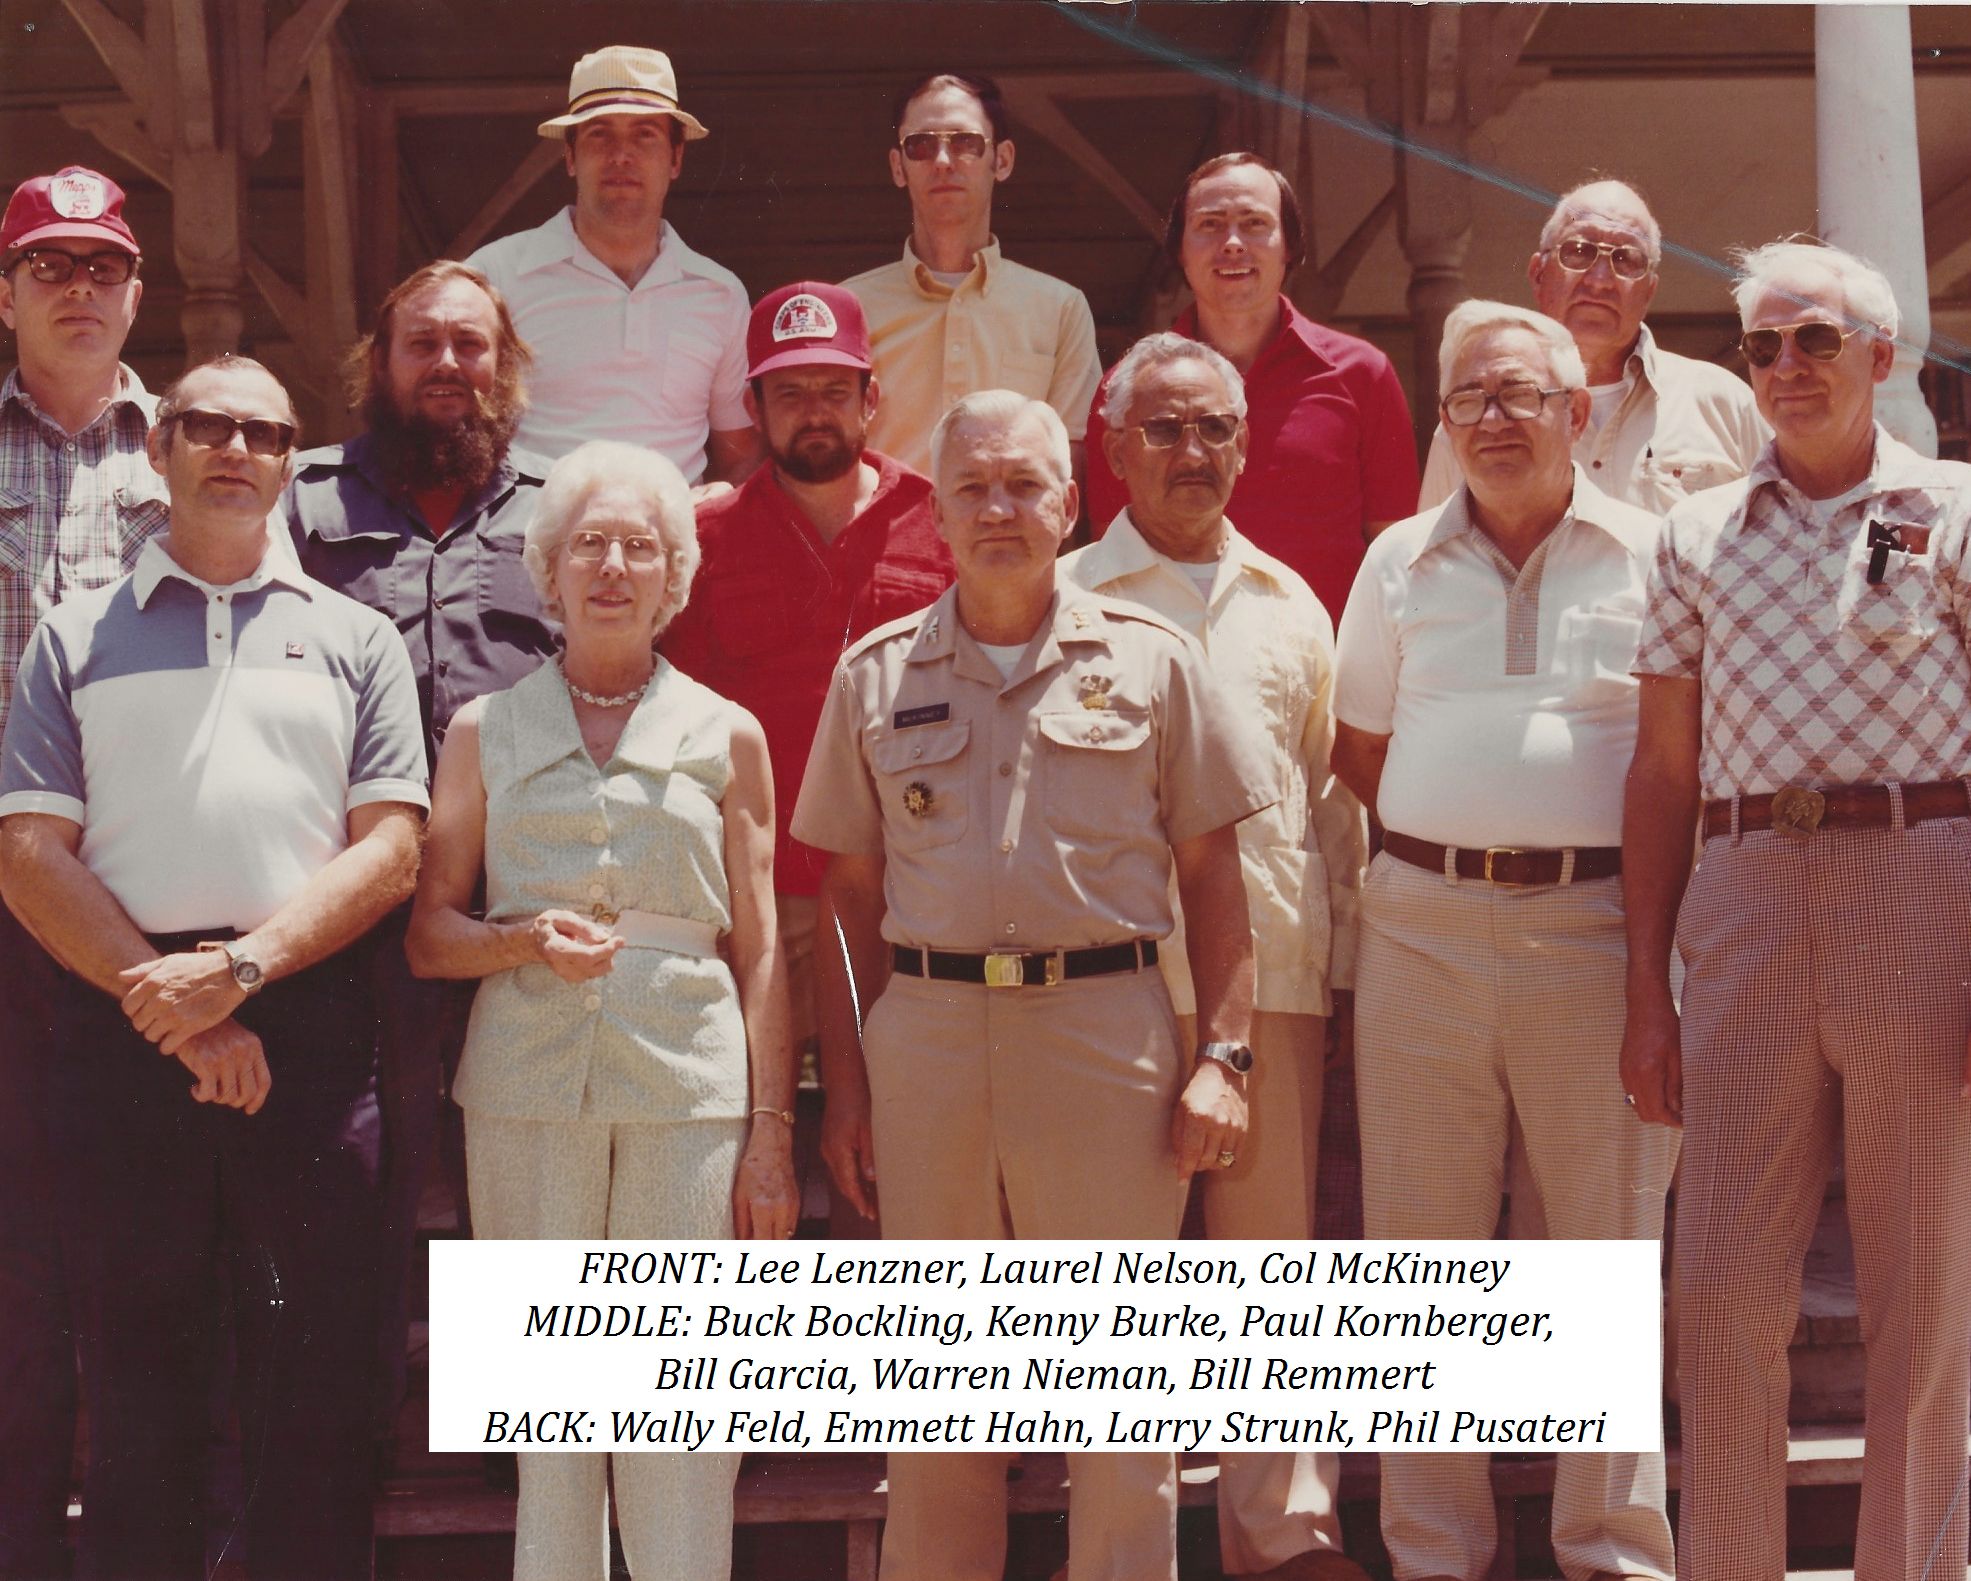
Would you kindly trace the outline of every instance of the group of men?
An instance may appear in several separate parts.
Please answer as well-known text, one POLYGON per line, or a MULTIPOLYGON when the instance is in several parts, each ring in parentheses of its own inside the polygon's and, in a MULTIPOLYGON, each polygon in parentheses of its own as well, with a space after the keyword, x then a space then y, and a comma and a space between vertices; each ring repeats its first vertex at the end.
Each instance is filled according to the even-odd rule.
MULTIPOLYGON (((211 1312, 230 1290, 253 1575, 366 1574, 371 1443, 401 1395, 407 1268, 462 1008, 454 990, 411 980, 400 943, 430 756, 464 702, 513 683, 555 651, 519 553, 549 459, 592 437, 633 439, 700 479, 701 572, 665 653, 763 721, 776 782, 778 918, 827 1105, 821 1144, 848 1232, 955 1238, 1175 1236, 1195 1176, 1212 1237, 1310 1236, 1325 1064, 1355 1046, 1367 1233, 1400 1239, 1491 1234, 1515 1157, 1552 1234, 1657 1237, 1681 1125, 1682 1537, 1672 1544, 1661 1456, 1564 1456, 1555 1486, 1554 1549, 1570 1580, 1777 1577, 1784 1568, 1785 1351, 1820 1189, 1843 1128, 1870 1376, 1858 1573, 1915 1580, 1963 1557, 1971 1229, 1953 1207, 1971 1180, 1971 841, 1964 563, 1971 469, 1915 458, 1872 423, 1898 326, 1886 282, 1843 252, 1793 244, 1750 254, 1738 298, 1752 383, 1656 347, 1646 324, 1662 238, 1633 189, 1597 180, 1560 199, 1528 264, 1536 310, 1468 302, 1447 325, 1423 508, 1407 404, 1385 356, 1298 313, 1282 289, 1304 246, 1293 187, 1252 154, 1207 161, 1174 198, 1166 246, 1196 305, 1102 374, 1082 294, 1002 256, 989 213, 1015 152, 991 81, 941 73, 900 96, 890 166, 913 220, 902 259, 844 283, 792 283, 758 302, 663 218, 687 142, 706 136, 658 51, 616 46, 583 58, 544 136, 564 142, 574 201, 545 225, 409 276, 348 361, 360 438, 296 455, 294 407, 272 374, 237 356, 195 369, 156 402, 119 360, 143 287, 115 183, 78 167, 22 184, 0 224, 0 308, 20 351, 0 398, 0 1014, 0 1172, 0 1577, 61 1575, 77 1348, 92 1422, 79 1569, 104 1578, 198 1574, 206 1539, 203 1451, 215 1391, 211 1312), (1688 970, 1679 1015, 1668 972, 1674 925, 1688 970), (1086 495, 1094 541, 1062 559, 1086 495)), ((1227 1455, 1217 1484, 1223 1572, 1329 1581, 1362 1574, 1343 1553, 1333 1455, 1227 1455)), ((1005 1465, 994 1456, 893 1455, 884 1576, 986 1581, 1004 1570, 1005 1465)), ((1398 1581, 1479 1581, 1497 1542, 1484 1459, 1421 1453, 1384 1461, 1383 1534, 1398 1581)), ((1074 1581, 1176 1576, 1176 1468, 1170 1456, 1074 1455, 1069 1558, 1074 1581)))

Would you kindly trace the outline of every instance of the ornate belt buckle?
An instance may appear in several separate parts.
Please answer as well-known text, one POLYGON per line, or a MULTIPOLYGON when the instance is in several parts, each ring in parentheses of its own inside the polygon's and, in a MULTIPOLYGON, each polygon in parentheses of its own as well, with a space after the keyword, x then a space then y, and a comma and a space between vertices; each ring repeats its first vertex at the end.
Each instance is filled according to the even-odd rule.
POLYGON ((1494 863, 1497 858, 1510 858, 1528 854, 1521 848, 1494 847, 1485 849, 1482 876, 1486 882, 1507 882, 1502 879, 1496 878, 1494 872, 1494 863))
POLYGON ((1773 827, 1797 839, 1806 839, 1820 826, 1826 810, 1826 797, 1818 791, 1796 786, 1788 786, 1774 793, 1771 803, 1771 821, 1773 827))
POLYGON ((1019 953, 987 953, 984 958, 984 973, 985 983, 988 988, 1017 988, 1024 984, 1024 956, 1019 953))

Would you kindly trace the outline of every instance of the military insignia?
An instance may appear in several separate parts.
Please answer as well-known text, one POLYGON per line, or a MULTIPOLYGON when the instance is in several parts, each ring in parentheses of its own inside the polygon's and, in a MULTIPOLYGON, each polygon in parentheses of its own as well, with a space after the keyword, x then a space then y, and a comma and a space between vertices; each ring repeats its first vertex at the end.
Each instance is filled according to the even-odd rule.
POLYGON ((938 639, 941 623, 941 616, 933 614, 925 624, 922 630, 923 641, 934 642, 938 639))
POLYGON ((305 645, 298 641, 290 641, 285 644, 285 656, 290 659, 300 659, 305 657, 305 645))
POLYGON ((1084 630, 1089 625, 1089 615, 1085 609, 1077 608, 1071 611, 1072 623, 1077 630, 1084 630))
POLYGON ((1079 700, 1080 706, 1091 711, 1108 710, 1111 706, 1108 694, 1112 683, 1108 678, 1099 676, 1087 676, 1082 679, 1079 700))
POLYGON ((906 786, 903 793, 903 804, 905 809, 911 816, 919 818, 927 816, 933 809, 933 797, 931 789, 924 781, 913 781, 906 786))

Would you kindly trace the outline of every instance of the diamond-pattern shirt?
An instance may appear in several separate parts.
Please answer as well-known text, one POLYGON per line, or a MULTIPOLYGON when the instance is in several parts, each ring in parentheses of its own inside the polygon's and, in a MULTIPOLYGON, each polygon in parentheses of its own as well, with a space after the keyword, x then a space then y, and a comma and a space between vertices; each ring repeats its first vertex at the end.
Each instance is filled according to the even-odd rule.
POLYGON ((1701 789, 1711 799, 1804 786, 1944 780, 1971 773, 1971 661, 1964 636, 1971 607, 1971 465, 1923 458, 1879 429, 1868 485, 1821 524, 1809 502, 1783 475, 1770 444, 1745 480, 1700 493, 1675 508, 1665 520, 1648 583, 1646 616, 1635 673, 1702 681, 1701 789), (1905 548, 1887 551, 1880 581, 1869 583, 1871 528, 1896 528, 1905 548))

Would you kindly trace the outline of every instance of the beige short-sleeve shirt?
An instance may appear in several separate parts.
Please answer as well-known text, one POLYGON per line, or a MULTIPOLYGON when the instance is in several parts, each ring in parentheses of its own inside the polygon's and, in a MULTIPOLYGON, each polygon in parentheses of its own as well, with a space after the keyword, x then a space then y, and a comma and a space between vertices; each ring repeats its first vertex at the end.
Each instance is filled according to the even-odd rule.
POLYGON ((793 816, 794 837, 825 851, 885 857, 885 938, 907 945, 963 950, 1075 948, 1170 934, 1170 845, 1240 821, 1273 803, 1278 793, 1270 760, 1211 679, 1201 648, 1158 616, 1065 583, 1007 679, 957 620, 955 587, 927 609, 878 629, 844 655, 831 688, 793 816))

